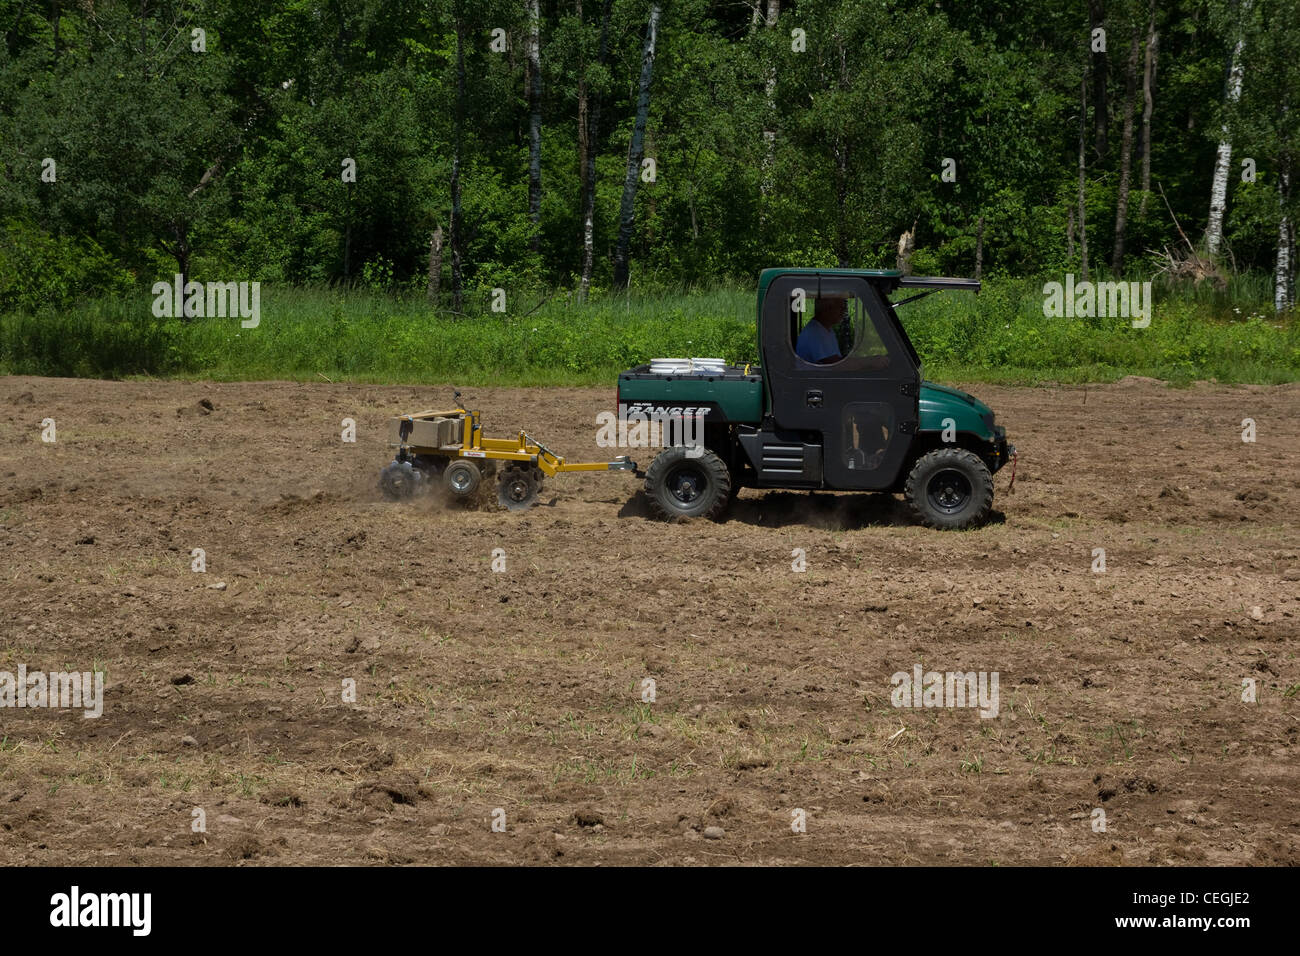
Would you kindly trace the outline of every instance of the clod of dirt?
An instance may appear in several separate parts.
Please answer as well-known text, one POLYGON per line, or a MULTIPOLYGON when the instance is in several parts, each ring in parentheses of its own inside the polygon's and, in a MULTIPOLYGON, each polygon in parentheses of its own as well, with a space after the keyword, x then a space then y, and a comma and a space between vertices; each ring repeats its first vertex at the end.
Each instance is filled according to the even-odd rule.
POLYGON ((718 818, 726 817, 734 808, 734 802, 730 797, 723 795, 718 795, 706 810, 706 815, 718 818))
POLYGON ((208 585, 208 588, 219 591, 225 591, 228 587, 227 583, 223 581, 219 581, 208 585))
POLYGON ((1102 843, 1094 846, 1083 853, 1068 859, 1067 864, 1077 866, 1089 866, 1093 867, 1106 866, 1119 866, 1124 864, 1124 853, 1116 843, 1102 843))
POLYGON ((301 808, 305 801, 298 793, 285 789, 277 789, 266 794, 261 797, 262 802, 271 806, 301 808))
POLYGON ((249 834, 244 834, 233 841, 225 851, 228 858, 235 860, 247 860, 254 859, 264 851, 257 838, 249 834))
POLYGON ((376 844, 369 844, 364 851, 367 858, 389 865, 405 865, 413 862, 415 858, 400 851, 380 846, 376 844))
POLYGON ((1165 485, 1157 496, 1162 499, 1171 499, 1174 503, 1181 504, 1190 504, 1190 496, 1186 490, 1172 485, 1165 485))
POLYGON ((393 751, 384 744, 375 744, 370 741, 358 738, 347 742, 338 748, 335 755, 335 762, 323 768, 323 772, 340 773, 349 775, 365 772, 375 772, 390 766, 394 763, 395 757, 393 751))
POLYGON ((562 835, 554 833, 548 833, 531 841, 526 851, 527 858, 533 862, 543 863, 558 859, 564 855, 564 851, 559 845, 562 835))
POLYGON ((192 747, 197 747, 198 743, 197 739, 190 735, 186 735, 181 738, 181 746, 192 747))
POLYGON ((705 839, 716 840, 722 839, 725 835, 725 829, 719 826, 709 826, 704 829, 702 834, 705 839))
POLYGON ((177 409, 177 416, 182 418, 204 416, 211 414, 215 409, 214 404, 208 398, 202 398, 192 406, 184 406, 177 409))
POLYGON ((374 809, 391 810, 394 805, 413 805, 418 797, 418 783, 414 777, 402 775, 364 783, 355 788, 350 796, 352 800, 374 809))
POLYGON ((196 679, 191 675, 186 673, 170 679, 170 683, 174 686, 181 686, 195 683, 196 679))
POLYGON ((592 827, 604 824, 603 815, 598 811, 591 809, 579 809, 574 812, 570 819, 571 822, 581 827, 592 827))
POLYGON ((94 545, 96 541, 95 537, 92 535, 91 535, 80 538, 75 542, 79 545, 94 545))

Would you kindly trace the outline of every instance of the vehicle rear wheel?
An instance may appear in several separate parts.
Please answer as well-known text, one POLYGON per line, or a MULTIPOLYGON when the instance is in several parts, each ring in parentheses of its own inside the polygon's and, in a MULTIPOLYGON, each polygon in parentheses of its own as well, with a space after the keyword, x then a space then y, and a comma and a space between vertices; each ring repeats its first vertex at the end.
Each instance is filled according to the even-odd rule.
POLYGON ((647 471, 646 491, 652 510, 658 518, 673 520, 694 517, 718 518, 725 509, 731 496, 732 482, 730 472, 725 462, 711 450, 680 446, 666 449, 655 458, 647 471))
POLYGON ((985 463, 973 452, 960 448, 943 448, 930 452, 919 459, 909 474, 905 488, 906 500, 923 523, 931 527, 948 530, 964 529, 984 521, 988 516, 993 500, 993 479, 985 463))

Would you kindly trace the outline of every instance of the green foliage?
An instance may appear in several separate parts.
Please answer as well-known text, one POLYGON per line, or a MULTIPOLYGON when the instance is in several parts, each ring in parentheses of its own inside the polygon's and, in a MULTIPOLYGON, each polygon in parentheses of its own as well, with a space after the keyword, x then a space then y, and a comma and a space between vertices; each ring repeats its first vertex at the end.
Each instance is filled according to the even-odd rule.
POLYGON ((53 236, 21 221, 10 220, 0 224, 0 311, 18 311, 35 312, 45 309, 69 309, 82 298, 106 293, 124 293, 133 286, 133 277, 124 270, 93 239, 53 236))
POLYGON ((0 373, 111 378, 132 374, 156 375, 178 371, 187 363, 181 360, 178 342, 179 322, 154 319, 146 310, 142 316, 125 316, 120 309, 104 304, 91 310, 9 314, 0 319, 0 373))
MULTIPOLYGON (((666 351, 752 359, 750 286, 763 266, 893 266, 900 233, 915 229, 915 271, 969 276, 979 251, 988 289, 970 304, 920 302, 909 315, 931 367, 1108 377, 1124 368, 1175 377, 1272 378, 1293 365, 1291 320, 1265 321, 1280 224, 1300 221, 1295 144, 1300 137, 1300 31, 1272 26, 1298 22, 1300 0, 1177 0, 1168 4, 987 1, 977 4, 799 0, 765 23, 748 3, 678 0, 663 4, 645 145, 657 176, 639 185, 631 248, 633 297, 605 298, 642 58, 645 0, 541 4, 541 213, 536 229, 528 210, 527 5, 505 0, 334 3, 195 0, 37 4, 0 0, 0 294, 8 368, 98 369, 107 374, 305 374, 511 380, 520 376, 597 381, 623 366, 666 351), (1151 192, 1140 193, 1141 147, 1134 138, 1123 273, 1152 272, 1150 251, 1196 241, 1206 221, 1215 150, 1226 128, 1234 146, 1224 237, 1234 275, 1227 287, 1161 288, 1168 317, 1142 334, 1119 323, 1045 321, 1035 279, 1082 271, 1078 202, 1081 129, 1090 274, 1106 276, 1115 242, 1129 43, 1146 35, 1148 14, 1160 41, 1150 145, 1151 192), (159 327, 130 317, 152 282, 181 271, 198 280, 267 282, 266 329, 242 331, 212 320, 159 327), (591 304, 563 309, 584 262, 579 112, 593 117, 596 180, 591 304), (1224 98, 1224 69, 1238 38, 1245 44, 1242 98, 1224 98), (1099 9, 1111 46, 1105 57, 1088 56, 1089 9, 1099 9), (444 236, 434 307, 423 303, 435 231, 444 236), (506 289, 512 318, 483 314, 495 288, 506 289), (1256 182, 1239 180, 1243 157, 1256 162, 1256 182), (457 229, 452 233, 453 174, 461 195, 457 229), (206 51, 193 50, 192 28, 206 30, 206 51), (47 158, 58 162, 57 182, 41 179, 47 158), (356 182, 342 179, 344 160, 356 162, 356 182), (84 315, 57 314, 97 298, 84 315), (491 47, 493 30, 505 30, 505 49, 491 47)), ((1145 105, 1135 94, 1137 132, 1145 105)))
MULTIPOLYGON (((712 356, 735 362, 757 362, 752 288, 720 286, 648 296, 597 295, 582 307, 564 297, 515 303, 504 316, 486 310, 488 298, 476 299, 476 314, 462 318, 431 310, 420 297, 264 286, 260 326, 244 330, 237 319, 155 320, 146 294, 96 302, 79 311, 0 316, 0 373, 115 376, 167 374, 233 380, 278 378, 474 384, 612 384, 618 372, 660 356, 712 356)), ((1300 322, 1274 319, 1263 303, 1223 321, 1211 319, 1212 306, 1183 294, 1157 294, 1151 327, 1134 330, 1126 319, 1065 319, 1044 317, 1042 285, 1016 280, 992 280, 978 296, 942 293, 903 307, 901 314, 930 378, 1011 381, 1107 381, 1131 373, 1182 382, 1214 378, 1221 381, 1270 382, 1293 380, 1300 371, 1300 322)))
MULTIPOLYGON (((367 263, 388 262, 395 286, 416 286, 427 272, 430 232, 450 226, 452 161, 457 158, 464 209, 457 243, 463 284, 526 291, 570 283, 581 267, 578 101, 602 111, 597 131, 596 284, 607 284, 646 13, 642 0, 591 0, 582 7, 542 4, 542 222, 536 243, 528 211, 524 5, 503 0, 333 4, 206 0, 34 5, 4 0, 0 19, 0 219, 91 242, 144 279, 174 268, 214 277, 315 284, 374 282, 367 263), (60 162, 58 185, 40 182, 40 162, 48 156, 60 162), (190 49, 194 24, 206 24, 207 52, 190 49), (357 161, 356 183, 339 177, 344 157, 357 161), (457 96, 457 46, 464 58, 464 101, 457 96), (507 31, 504 52, 488 45, 495 28, 507 31), (598 60, 605 12, 608 53, 598 60)), ((1067 220, 1076 205, 1080 83, 1101 84, 1107 107, 1085 112, 1088 236, 1092 268, 1108 263, 1113 248, 1128 39, 1145 37, 1148 4, 1132 1, 1103 5, 1111 45, 1104 77, 1089 72, 1087 10, 1072 3, 852 4, 813 0, 782 6, 778 23, 755 21, 749 4, 677 0, 664 6, 645 151, 657 164, 657 179, 641 184, 632 250, 636 284, 738 281, 771 264, 891 265, 899 233, 915 226, 919 260, 945 273, 971 274, 981 218, 983 267, 989 274, 1036 275, 1067 268, 1067 220), (1092 145, 1097 124, 1109 130, 1105 153, 1092 145), (940 175, 945 157, 955 161, 955 181, 940 175)), ((1206 219, 1214 151, 1226 122, 1235 141, 1227 236, 1239 270, 1270 271, 1282 212, 1300 219, 1297 196, 1276 189, 1298 136, 1297 31, 1268 28, 1296 21, 1300 0, 1181 0, 1156 12, 1160 62, 1152 134, 1152 176, 1193 238, 1206 219), (1236 105, 1223 98, 1224 65, 1238 35, 1246 44, 1244 93, 1236 105), (1258 163, 1259 181, 1240 184, 1234 161, 1247 155, 1258 163)), ((1129 211, 1127 266, 1143 261, 1148 249, 1181 242, 1163 201, 1134 194, 1129 211)), ((442 288, 453 285, 450 247, 442 262, 442 288)))

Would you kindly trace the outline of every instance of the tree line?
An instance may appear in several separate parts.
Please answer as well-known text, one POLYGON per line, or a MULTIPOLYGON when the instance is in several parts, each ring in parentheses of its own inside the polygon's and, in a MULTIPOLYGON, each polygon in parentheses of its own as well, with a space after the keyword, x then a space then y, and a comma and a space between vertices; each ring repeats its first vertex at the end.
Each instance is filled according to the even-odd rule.
POLYGON ((170 276, 418 289, 441 308, 466 311, 491 287, 569 288, 581 299, 596 290, 747 280, 766 265, 873 266, 958 275, 1153 274, 1215 283, 1238 271, 1269 275, 1279 312, 1294 305, 1296 197, 1292 185, 1300 106, 1300 0, 941 0, 929 3, 816 0, 323 0, 0 0, 0 307, 108 293, 170 276))

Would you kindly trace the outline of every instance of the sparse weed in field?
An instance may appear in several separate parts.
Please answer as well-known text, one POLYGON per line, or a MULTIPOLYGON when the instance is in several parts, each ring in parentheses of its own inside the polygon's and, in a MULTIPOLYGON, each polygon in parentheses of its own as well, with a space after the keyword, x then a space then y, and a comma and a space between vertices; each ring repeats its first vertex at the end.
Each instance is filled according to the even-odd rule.
POLYGON ((241 772, 237 772, 233 775, 238 785, 239 793, 244 796, 253 796, 256 786, 264 783, 264 778, 255 775, 251 776, 241 772))
POLYGON ((1058 755, 1056 746, 1054 743, 1029 755, 1027 759, 1032 763, 1047 765, 1061 765, 1078 766, 1078 758, 1072 755, 1065 756, 1058 755))
POLYGON ((1108 726, 1103 733, 1102 739, 1108 743, 1113 753, 1116 748, 1120 750, 1126 760, 1132 758, 1134 750, 1130 740, 1142 738, 1145 733, 1135 720, 1131 720, 1123 722, 1115 722, 1108 726))

